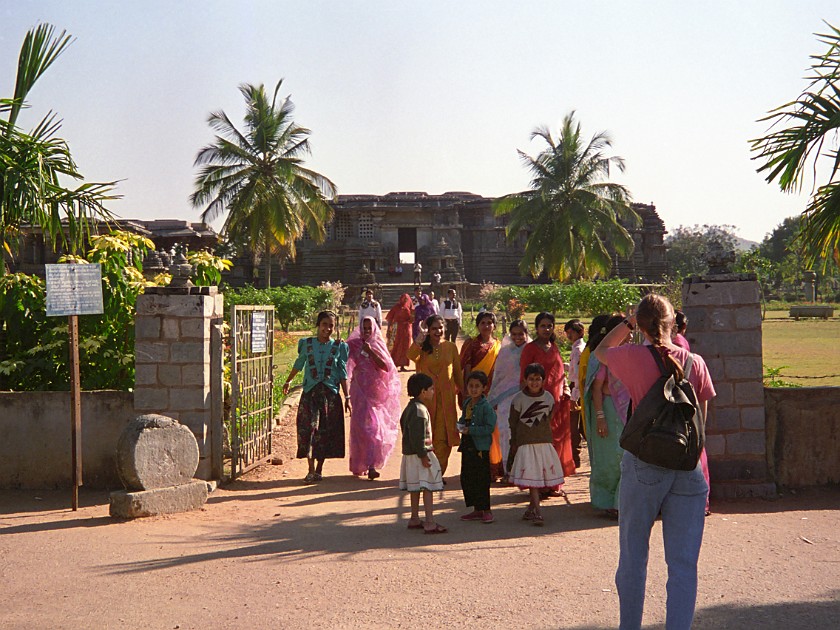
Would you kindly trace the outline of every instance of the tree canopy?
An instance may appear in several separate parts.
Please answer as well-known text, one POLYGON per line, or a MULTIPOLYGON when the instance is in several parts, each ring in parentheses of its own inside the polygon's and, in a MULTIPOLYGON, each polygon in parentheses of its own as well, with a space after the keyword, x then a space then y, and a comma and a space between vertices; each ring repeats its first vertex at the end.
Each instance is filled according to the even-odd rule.
POLYGON ((3 254, 15 255, 21 227, 27 225, 40 228, 53 246, 60 244, 71 252, 78 251, 90 237, 92 222, 96 219, 108 219, 112 216, 103 203, 116 197, 112 192, 114 183, 83 183, 73 189, 62 184, 61 178, 79 181, 84 179, 72 157, 66 141, 56 136, 62 124, 51 111, 27 134, 16 124, 21 110, 28 106, 26 99, 36 82, 70 44, 72 39, 63 31, 56 36, 54 26, 41 24, 26 34, 19 56, 14 95, 9 99, 0 99, 0 115, 6 114, 6 119, 0 118, 0 270, 6 271, 3 254))
POLYGON ((209 125, 218 132, 213 143, 201 149, 195 159, 195 165, 200 167, 191 201, 195 207, 203 207, 202 220, 209 222, 227 212, 222 233, 236 245, 247 245, 263 252, 266 269, 266 284, 270 286, 270 256, 279 253, 295 258, 295 241, 306 233, 316 242, 324 242, 326 226, 332 218, 333 212, 327 200, 336 194, 336 187, 328 178, 304 166, 302 157, 310 153, 309 137, 310 130, 296 124, 292 118, 294 107, 289 97, 277 99, 283 81, 280 80, 270 100, 263 85, 242 84, 239 89, 246 101, 244 130, 240 131, 223 111, 211 113, 208 118, 209 125))
POLYGON ((671 233, 664 243, 668 246, 667 256, 671 272, 678 277, 706 273, 709 268, 706 258, 706 254, 711 244, 717 240, 726 250, 735 250, 737 241, 734 231, 734 226, 724 225, 696 225, 690 227, 680 226, 671 233))
POLYGON ((840 128, 840 30, 826 22, 829 32, 817 35, 818 41, 827 47, 822 54, 812 55, 807 87, 797 99, 779 106, 760 120, 772 122, 768 135, 751 141, 755 159, 761 162, 758 172, 765 174, 768 182, 778 181, 781 190, 788 192, 799 191, 806 180, 811 179, 811 195, 803 214, 800 236, 809 264, 819 264, 823 269, 830 258, 840 263, 840 153, 837 146, 837 133, 840 128), (828 167, 828 182, 817 183, 821 165, 828 167))
POLYGON ((505 234, 511 242, 524 230, 528 235, 519 271, 536 277, 543 272, 553 279, 587 278, 609 275, 612 265, 608 243, 619 255, 626 256, 633 252, 634 241, 620 221, 636 226, 641 220, 630 204, 630 194, 624 186, 607 181, 611 168, 624 169, 624 159, 605 153, 613 144, 606 132, 595 134, 588 142, 582 137, 580 125, 571 111, 563 120, 557 139, 547 127, 537 127, 530 136, 543 140, 547 147, 534 158, 519 150, 520 157, 532 175, 531 190, 505 196, 496 201, 494 210, 497 215, 510 215, 505 234))

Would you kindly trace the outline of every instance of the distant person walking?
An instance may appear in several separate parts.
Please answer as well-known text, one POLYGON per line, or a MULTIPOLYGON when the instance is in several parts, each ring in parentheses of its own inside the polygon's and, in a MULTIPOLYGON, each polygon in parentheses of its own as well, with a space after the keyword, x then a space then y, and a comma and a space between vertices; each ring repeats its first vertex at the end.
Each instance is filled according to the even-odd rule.
POLYGON ((374 294, 371 289, 367 289, 364 294, 364 298, 359 307, 358 320, 360 324, 364 318, 370 316, 376 321, 378 327, 381 328, 382 324, 382 311, 380 303, 374 299, 374 294))
POLYGON ((300 372, 304 371, 303 392, 298 406, 297 419, 297 458, 307 458, 309 471, 304 480, 305 484, 321 481, 323 465, 326 458, 341 458, 345 457, 344 417, 339 390, 344 394, 344 410, 351 412, 350 396, 348 392, 346 367, 349 351, 347 344, 342 341, 331 339, 338 317, 331 311, 321 311, 317 317, 317 336, 301 339, 298 343, 298 356, 283 387, 283 393, 288 394, 291 380, 300 372))
MULTIPOLYGON (((641 628, 645 595, 650 535, 655 520, 661 513, 665 555, 668 567, 666 625, 667 630, 687 630, 691 627, 696 604, 697 584, 697 566, 704 529, 704 509, 708 487, 699 464, 691 471, 672 470, 646 463, 626 451, 622 458, 619 500, 619 530, 620 552, 616 580, 620 604, 620 630, 635 630, 641 628)), ((635 408, 660 376, 660 370, 648 347, 637 345, 619 345, 637 325, 647 341, 660 354, 668 371, 678 379, 683 379, 683 367, 690 353, 672 343, 671 334, 675 320, 674 310, 668 299, 656 294, 648 294, 639 303, 636 312, 606 335, 594 352, 597 359, 604 364, 626 385, 635 408)), ((690 377, 704 421, 709 400, 716 395, 706 364, 700 356, 693 355, 690 377)))
POLYGON ((450 288, 447 293, 447 297, 442 303, 440 313, 445 322, 445 336, 447 341, 456 342, 462 321, 462 307, 456 296, 456 289, 450 288))
POLYGON ((389 311, 386 317, 388 328, 388 338, 393 340, 390 354, 396 366, 402 371, 409 365, 407 352, 412 340, 411 332, 414 315, 411 298, 408 293, 404 293, 400 298, 398 303, 389 311))
POLYGON ((396 442, 398 435, 398 421, 401 410, 400 403, 401 385, 396 366, 388 352, 378 325, 371 316, 363 318, 359 328, 352 333, 347 342, 349 353, 347 372, 353 404, 350 426, 350 452, 349 465, 351 473, 357 476, 367 474, 369 480, 378 478, 396 442))
POLYGON ((414 321, 412 327, 412 334, 414 340, 421 334, 421 327, 428 318, 436 314, 431 298, 426 294, 422 294, 418 303, 415 307, 414 316, 414 321))

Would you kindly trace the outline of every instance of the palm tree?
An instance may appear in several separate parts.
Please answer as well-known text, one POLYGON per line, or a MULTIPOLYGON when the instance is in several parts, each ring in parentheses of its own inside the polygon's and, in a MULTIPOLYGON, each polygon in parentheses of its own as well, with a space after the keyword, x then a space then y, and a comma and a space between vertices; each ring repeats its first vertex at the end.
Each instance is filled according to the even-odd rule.
POLYGON ((222 231, 235 245, 249 244, 264 254, 266 285, 271 287, 270 256, 279 253, 294 259, 296 253, 295 242, 306 232, 316 242, 324 242, 326 226, 334 214, 327 200, 335 196, 337 188, 329 179, 303 166, 302 156, 311 152, 308 139, 310 130, 295 124, 292 117, 294 107, 288 96, 277 102, 282 80, 277 84, 270 102, 262 85, 243 84, 239 88, 246 101, 245 130, 240 132, 223 111, 210 113, 208 124, 218 132, 214 142, 199 151, 194 164, 201 167, 190 202, 197 207, 206 206, 200 218, 207 223, 228 212, 222 231))
POLYGON ((598 133, 586 144, 581 136, 580 126, 571 111, 563 120, 558 141, 547 127, 537 127, 530 138, 541 138, 548 146, 534 158, 518 150, 521 158, 533 175, 530 190, 501 197, 494 205, 496 215, 510 215, 506 230, 507 240, 512 241, 523 230, 529 233, 520 267, 521 272, 536 277, 543 272, 553 279, 587 278, 609 274, 612 264, 607 242, 619 254, 625 256, 633 252, 634 240, 618 220, 637 225, 641 220, 630 205, 630 195, 624 186, 604 181, 609 175, 611 166, 624 170, 623 158, 606 156, 604 151, 612 145, 607 133, 598 133))
POLYGON ((72 253, 78 250, 90 236, 91 225, 95 219, 109 220, 112 216, 102 203, 118 197, 110 194, 114 183, 86 183, 72 189, 61 184, 59 177, 83 180, 71 155, 67 142, 55 136, 62 124, 52 112, 48 113, 32 131, 25 133, 17 125, 18 114, 26 105, 26 98, 39 77, 46 71, 72 41, 65 31, 55 37, 53 25, 43 24, 26 33, 19 57, 14 96, 10 99, 0 99, 0 113, 7 113, 7 119, 0 118, 0 273, 7 273, 3 253, 13 256, 18 243, 21 225, 40 227, 54 246, 61 244, 72 253))
POLYGON ((795 101, 787 103, 771 111, 762 121, 772 121, 771 129, 777 125, 781 127, 763 137, 751 141, 754 158, 763 161, 757 172, 766 174, 766 182, 777 180, 782 191, 789 192, 801 190, 807 172, 813 172, 811 197, 802 215, 802 227, 799 238, 805 250, 808 264, 821 264, 823 271, 829 259, 834 258, 840 265, 840 152, 837 147, 837 134, 840 128, 840 30, 827 23, 830 33, 817 35, 819 42, 829 47, 823 54, 812 56, 811 74, 805 78, 811 81, 806 89, 795 101), (827 184, 817 186, 818 163, 831 165, 827 184))

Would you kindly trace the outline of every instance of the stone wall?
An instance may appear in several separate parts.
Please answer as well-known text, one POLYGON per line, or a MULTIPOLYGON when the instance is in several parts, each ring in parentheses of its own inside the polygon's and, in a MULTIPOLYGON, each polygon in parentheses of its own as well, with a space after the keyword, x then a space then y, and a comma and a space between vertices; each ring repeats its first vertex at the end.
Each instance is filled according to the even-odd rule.
POLYGON ((693 351, 701 355, 708 365, 717 395, 710 404, 706 427, 706 451, 708 455, 713 496, 720 498, 748 496, 770 496, 776 493, 767 462, 763 381, 761 315, 758 284, 752 274, 725 274, 688 278, 682 285, 683 309, 689 320, 687 336, 693 351))
MULTIPOLYGON (((70 488, 72 484, 70 398, 70 392, 0 392, 0 489, 43 489, 70 488)), ((116 471, 116 445, 122 430, 135 416, 132 392, 112 391, 84 391, 81 398, 82 420, 82 432, 81 439, 84 488, 113 489, 122 487, 116 471)))
POLYGON ((221 375, 221 353, 211 360, 211 342, 214 326, 221 323, 224 303, 222 294, 218 294, 215 287, 200 287, 206 294, 200 294, 195 287, 192 294, 178 294, 176 289, 161 288, 149 290, 138 298, 135 325, 136 341, 135 345, 136 379, 134 402, 138 414, 157 413, 173 418, 190 428, 199 444, 200 461, 196 477, 203 479, 218 479, 221 473, 220 454, 215 451, 221 442, 221 413, 218 394, 214 396, 220 382, 214 385, 213 375, 221 375), (220 364, 213 369, 214 361, 220 364))
POLYGON ((767 455, 774 481, 782 487, 800 487, 840 483, 840 391, 840 387, 809 387, 805 388, 766 388, 764 392, 766 412, 767 455))

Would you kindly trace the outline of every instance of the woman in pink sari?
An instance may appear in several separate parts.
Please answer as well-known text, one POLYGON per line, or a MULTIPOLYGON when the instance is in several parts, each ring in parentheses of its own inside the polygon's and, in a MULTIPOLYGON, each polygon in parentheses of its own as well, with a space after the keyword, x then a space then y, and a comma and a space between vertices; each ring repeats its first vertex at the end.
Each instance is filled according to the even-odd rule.
POLYGON ((401 388, 396 366, 388 351, 377 324, 372 317, 365 317, 347 341, 349 352, 347 367, 347 377, 350 382, 350 397, 353 401, 350 425, 350 472, 358 476, 366 473, 372 481, 380 476, 378 470, 384 466, 395 444, 398 435, 401 410, 400 400, 401 388))

